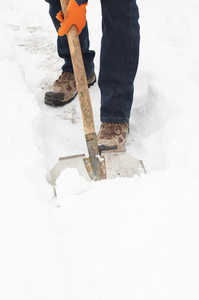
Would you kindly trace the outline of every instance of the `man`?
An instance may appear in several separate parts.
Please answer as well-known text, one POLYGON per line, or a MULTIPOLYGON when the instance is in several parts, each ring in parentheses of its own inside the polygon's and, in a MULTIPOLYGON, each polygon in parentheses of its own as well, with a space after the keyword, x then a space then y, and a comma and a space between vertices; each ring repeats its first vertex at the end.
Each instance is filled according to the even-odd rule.
MULTIPOLYGON (((133 99, 133 94, 134 90, 133 83, 137 71, 139 54, 139 43, 140 39, 138 22, 139 16, 138 8, 135 0, 101 0, 102 12, 102 30, 103 34, 101 44, 100 71, 98 84, 101 92, 101 109, 100 114, 101 124, 98 136, 98 144, 103 146, 103 148, 108 149, 115 147, 120 150, 126 148, 126 140, 128 132, 128 125, 133 99)), ((72 24, 75 24, 78 30, 85 68, 89 87, 95 83, 96 79, 94 68, 94 61, 95 52, 89 49, 89 38, 88 29, 86 21, 86 10, 87 0, 70 0, 66 15, 63 17, 59 0, 46 0, 50 5, 50 15, 55 27, 58 32, 58 54, 65 62, 62 68, 62 74, 55 82, 51 90, 45 94, 45 103, 49 105, 59 106, 64 105, 72 101, 75 97, 77 93, 75 81, 66 34, 72 24)))

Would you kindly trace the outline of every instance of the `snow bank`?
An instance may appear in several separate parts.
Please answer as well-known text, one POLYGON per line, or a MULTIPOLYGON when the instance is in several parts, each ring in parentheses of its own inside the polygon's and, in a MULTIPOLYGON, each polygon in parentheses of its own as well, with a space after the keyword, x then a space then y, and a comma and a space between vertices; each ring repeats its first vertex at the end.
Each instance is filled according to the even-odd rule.
POLYGON ((44 154, 45 150, 42 139, 41 113, 38 104, 34 95, 29 88, 24 75, 24 71, 17 58, 16 46, 13 37, 17 33, 10 24, 6 26, 1 26, 6 30, 0 33, 3 46, 0 50, 1 107, 0 114, 0 134, 1 138, 0 157, 1 172, 0 176, 1 188, 0 215, 0 265, 1 299, 41 299, 45 297, 45 290, 48 289, 49 293, 48 298, 53 299, 59 294, 60 288, 54 279, 59 261, 56 254, 57 252, 56 237, 49 229, 48 213, 43 204, 48 202, 52 195, 52 188, 47 182, 46 177, 47 171, 44 154))

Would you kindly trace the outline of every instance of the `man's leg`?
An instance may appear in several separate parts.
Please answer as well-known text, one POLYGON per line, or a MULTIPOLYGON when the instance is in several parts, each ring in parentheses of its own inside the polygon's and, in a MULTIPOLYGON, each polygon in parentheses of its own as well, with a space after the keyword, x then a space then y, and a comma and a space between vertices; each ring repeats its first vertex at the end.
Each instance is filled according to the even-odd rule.
MULTIPOLYGON (((94 64, 93 60, 95 55, 95 51, 89 50, 89 36, 87 24, 86 25, 79 37, 85 66, 86 72, 88 74, 90 74, 94 69, 94 64)), ((58 36, 57 43, 57 45, 58 55, 65 60, 65 63, 62 68, 64 72, 73 72, 72 64, 69 49, 67 38, 66 34, 65 36, 62 37, 58 36)), ((60 0, 44 0, 50 4, 49 9, 49 13, 50 15, 56 30, 60 27, 60 23, 56 18, 57 13, 61 10, 60 0)))
POLYGON ((140 40, 138 19, 139 15, 138 8, 136 4, 136 0, 101 0, 102 10, 102 24, 103 34, 101 46, 100 74, 99 77, 99 85, 101 92, 101 121, 106 122, 123 123, 129 120, 131 108, 133 100, 133 84, 138 65, 139 49, 139 40, 140 40))
MULTIPOLYGON (((64 64, 62 67, 63 71, 60 77, 55 82, 52 88, 45 95, 45 103, 49 105, 59 106, 64 105, 72 101, 75 97, 77 93, 72 64, 68 43, 67 37, 66 35, 62 37, 58 36, 57 43, 57 50, 60 57, 64 59, 64 64)), ((94 61, 95 52, 89 49, 89 37, 87 23, 85 27, 79 36, 82 53, 86 72, 88 81, 88 87, 94 84, 96 80, 94 69, 94 64, 93 59, 94 61)), ((60 0, 44 0, 50 4, 49 9, 49 13, 50 15, 56 30, 60 27, 60 23, 56 17, 57 13, 61 10, 60 0)))
POLYGON ((108 150, 114 148, 121 149, 125 149, 126 145, 126 140, 128 133, 128 122, 132 105, 134 88, 133 85, 135 76, 137 71, 139 54, 139 43, 140 39, 138 18, 139 20, 139 15, 138 8, 136 4, 136 0, 101 0, 102 10, 102 25, 103 35, 101 45, 100 72, 99 77, 99 85, 101 92, 101 126, 98 135, 98 140, 99 148, 108 150))

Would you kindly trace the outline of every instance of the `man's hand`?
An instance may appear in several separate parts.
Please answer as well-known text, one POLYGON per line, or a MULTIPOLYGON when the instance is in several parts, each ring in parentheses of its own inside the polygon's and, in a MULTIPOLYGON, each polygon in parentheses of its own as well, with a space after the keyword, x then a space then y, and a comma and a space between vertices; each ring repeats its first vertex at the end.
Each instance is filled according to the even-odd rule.
POLYGON ((58 31, 58 35, 61 36, 62 36, 68 33, 68 31, 72 25, 75 25, 77 28, 78 34, 80 34, 86 24, 86 12, 87 0, 77 0, 77 2, 74 0, 70 0, 65 16, 64 16, 62 11, 59 12, 56 17, 61 22, 60 27, 58 31))

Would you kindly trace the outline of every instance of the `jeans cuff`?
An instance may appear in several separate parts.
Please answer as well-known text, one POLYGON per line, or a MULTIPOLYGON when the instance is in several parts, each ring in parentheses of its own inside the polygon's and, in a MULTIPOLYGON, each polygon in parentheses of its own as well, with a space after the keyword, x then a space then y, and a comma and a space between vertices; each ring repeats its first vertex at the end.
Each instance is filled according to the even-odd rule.
POLYGON ((129 118, 124 118, 126 119, 119 117, 101 117, 100 119, 102 123, 124 123, 129 122, 129 118))

